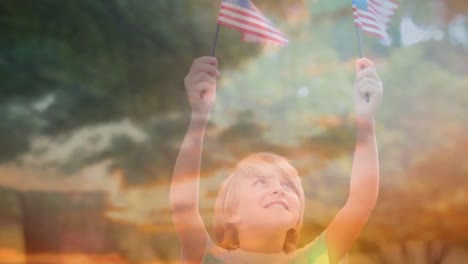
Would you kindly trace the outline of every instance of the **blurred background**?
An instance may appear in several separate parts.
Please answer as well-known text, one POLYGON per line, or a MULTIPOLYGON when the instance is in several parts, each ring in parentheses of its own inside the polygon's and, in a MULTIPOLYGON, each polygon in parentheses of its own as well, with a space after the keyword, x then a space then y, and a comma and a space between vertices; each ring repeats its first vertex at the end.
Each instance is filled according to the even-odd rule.
MULTIPOLYGON (((190 109, 182 82, 194 58, 208 55, 213 41, 219 0, 105 0, 54 0, 2 0, 0 7, 0 264, 82 264, 107 263, 138 264, 177 263, 180 249, 171 220, 168 192, 173 166, 190 117, 190 109)), ((374 61, 384 85, 384 97, 376 121, 381 167, 381 188, 378 204, 350 254, 349 263, 465 263, 468 258, 468 133, 468 2, 464 0, 399 0, 399 7, 390 25, 391 44, 363 34, 364 55, 374 61)), ((323 231, 346 200, 354 145, 352 92, 357 46, 350 1, 326 0, 253 0, 255 4, 289 37, 290 44, 283 48, 241 42, 239 33, 222 27, 217 51, 221 72, 216 103, 205 142, 199 209, 211 233, 213 205, 219 185, 230 167, 247 154, 258 151, 271 151, 288 157, 300 172, 306 195, 306 215, 300 245, 306 244, 323 231)))

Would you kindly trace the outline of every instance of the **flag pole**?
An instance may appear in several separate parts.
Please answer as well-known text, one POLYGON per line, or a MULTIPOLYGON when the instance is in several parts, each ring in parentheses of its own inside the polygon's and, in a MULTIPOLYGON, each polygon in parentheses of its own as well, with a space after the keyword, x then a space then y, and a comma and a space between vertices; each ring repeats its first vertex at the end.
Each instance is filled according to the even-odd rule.
POLYGON ((213 57, 214 57, 217 44, 219 33, 220 28, 220 24, 218 23, 217 23, 215 35, 214 41, 212 46, 211 55, 213 57))
MULTIPOLYGON (((363 59, 363 55, 362 40, 360 28, 355 24, 355 29, 356 31, 357 41, 358 46, 359 58, 363 59)), ((369 96, 369 93, 366 93, 365 95, 365 99, 368 104, 370 100, 369 96)), ((366 67, 361 67, 361 70, 365 68, 366 67)))
POLYGON ((363 54, 362 41, 360 29, 355 23, 355 28, 356 32, 357 40, 359 55, 360 58, 363 58, 363 54))
MULTIPOLYGON (((218 16, 217 21, 216 30, 214 39, 211 51, 211 56, 214 57, 217 45, 218 39, 220 28, 219 18, 218 16)), ((221 0, 220 3, 220 7, 217 9, 220 10, 220 9, 222 5, 222 1, 224 0, 221 0)), ((219 12, 221 11, 217 11, 219 12)), ((219 17, 219 14, 218 15, 219 17)))

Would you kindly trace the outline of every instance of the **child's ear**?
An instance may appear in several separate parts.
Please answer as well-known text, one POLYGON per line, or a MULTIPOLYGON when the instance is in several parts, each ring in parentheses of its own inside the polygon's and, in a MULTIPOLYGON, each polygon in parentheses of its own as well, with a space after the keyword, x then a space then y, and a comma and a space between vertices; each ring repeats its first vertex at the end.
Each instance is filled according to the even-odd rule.
POLYGON ((241 222, 241 216, 239 214, 235 214, 233 215, 229 218, 228 223, 236 225, 234 224, 237 224, 241 222))

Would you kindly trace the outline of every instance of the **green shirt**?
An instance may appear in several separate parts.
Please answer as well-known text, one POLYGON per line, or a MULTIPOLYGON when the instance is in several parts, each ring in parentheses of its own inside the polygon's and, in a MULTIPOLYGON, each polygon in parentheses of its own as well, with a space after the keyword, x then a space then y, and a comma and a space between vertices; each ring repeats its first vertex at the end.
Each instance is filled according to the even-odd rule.
POLYGON ((258 263, 281 264, 289 263, 296 264, 329 264, 328 250, 324 233, 323 233, 308 245, 289 254, 284 253, 266 254, 247 252, 239 249, 228 251, 216 245, 209 239, 205 251, 204 257, 202 263, 205 264, 222 264, 226 263, 231 264, 231 263, 242 264, 258 263))

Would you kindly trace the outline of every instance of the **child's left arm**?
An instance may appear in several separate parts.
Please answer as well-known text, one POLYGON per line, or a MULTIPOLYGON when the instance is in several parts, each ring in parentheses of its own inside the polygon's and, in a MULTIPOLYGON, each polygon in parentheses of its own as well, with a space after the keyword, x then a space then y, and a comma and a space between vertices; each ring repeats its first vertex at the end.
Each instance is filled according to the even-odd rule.
POLYGON ((348 198, 345 205, 334 218, 326 231, 326 237, 329 253, 330 263, 338 263, 346 254, 358 236, 367 221, 369 216, 376 204, 378 195, 379 179, 379 165, 374 120, 374 116, 382 98, 383 88, 382 82, 376 73, 374 64, 369 59, 359 59, 356 64, 357 71, 353 95, 356 114, 356 143, 351 175, 350 189, 348 198))

